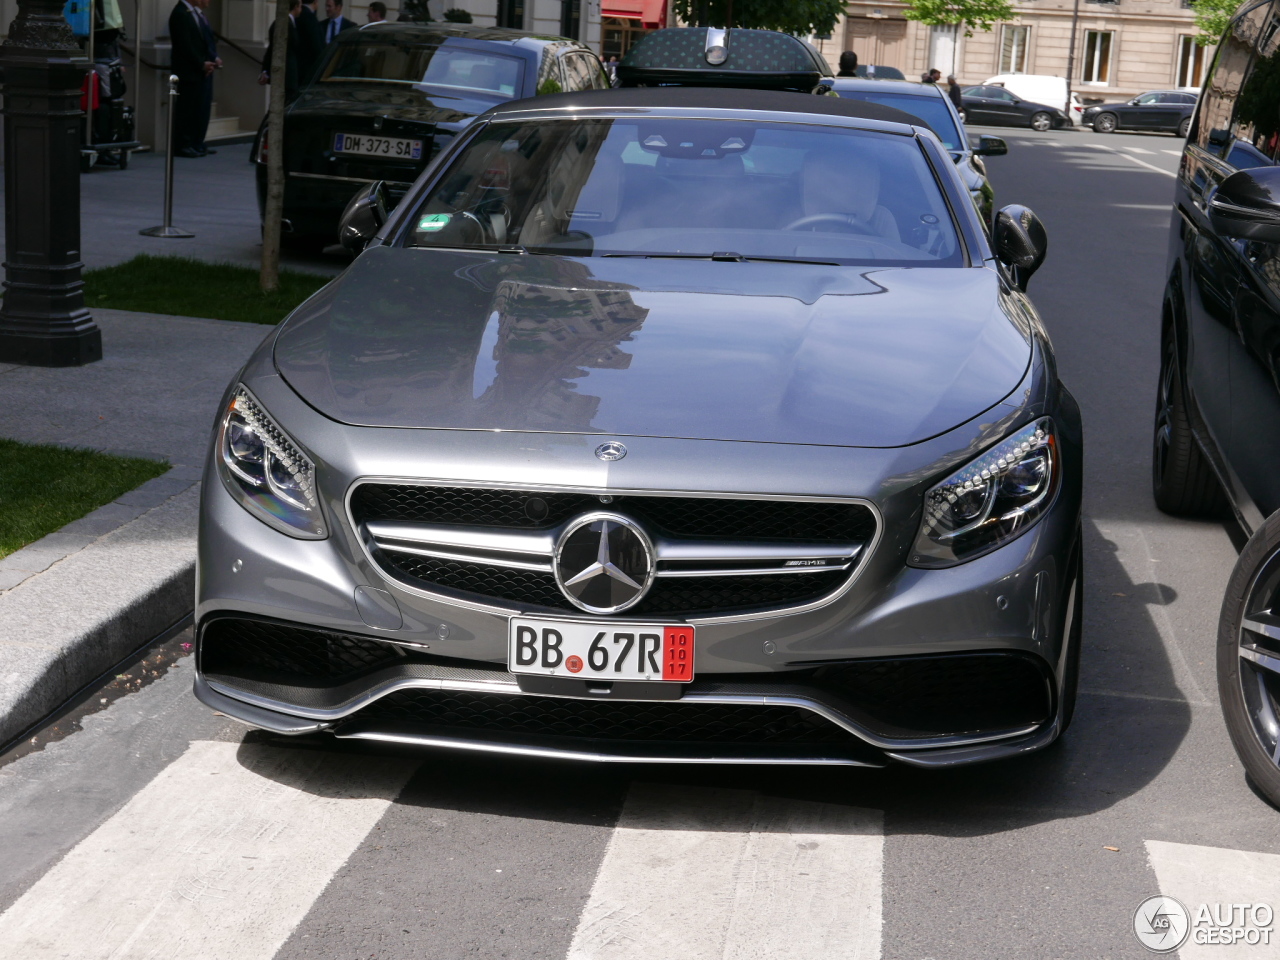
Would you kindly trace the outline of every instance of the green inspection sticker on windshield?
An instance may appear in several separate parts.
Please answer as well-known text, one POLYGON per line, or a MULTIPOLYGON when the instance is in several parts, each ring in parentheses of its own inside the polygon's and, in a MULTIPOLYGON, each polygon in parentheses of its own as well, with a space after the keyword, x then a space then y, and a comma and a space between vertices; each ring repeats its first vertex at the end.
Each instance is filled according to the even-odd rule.
POLYGON ((436 232, 441 230, 451 221, 451 214, 432 214, 422 217, 419 221, 417 226, 418 232, 436 232))

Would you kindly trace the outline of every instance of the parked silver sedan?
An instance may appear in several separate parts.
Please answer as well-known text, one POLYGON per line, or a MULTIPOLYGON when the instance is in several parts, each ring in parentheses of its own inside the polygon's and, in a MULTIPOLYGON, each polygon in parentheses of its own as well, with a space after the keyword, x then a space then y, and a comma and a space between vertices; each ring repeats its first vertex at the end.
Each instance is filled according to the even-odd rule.
POLYGON ((1057 378, 1050 342, 1024 290, 1045 252, 1044 228, 1025 207, 1004 208, 989 238, 945 147, 913 117, 877 104, 786 92, 640 88, 516 101, 486 113, 422 177, 388 218, 376 183, 356 195, 344 219, 344 242, 363 251, 348 270, 285 320, 228 388, 205 476, 200 533, 197 696, 212 708, 275 732, 583 759, 945 766, 1025 753, 1048 745, 1067 727, 1074 704, 1081 617, 1081 430, 1077 405, 1057 378))

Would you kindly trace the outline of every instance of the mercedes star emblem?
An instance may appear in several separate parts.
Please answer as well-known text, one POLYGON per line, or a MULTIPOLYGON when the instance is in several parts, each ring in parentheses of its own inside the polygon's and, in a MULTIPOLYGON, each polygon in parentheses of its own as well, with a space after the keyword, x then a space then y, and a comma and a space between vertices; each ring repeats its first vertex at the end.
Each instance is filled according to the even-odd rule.
POLYGON ((641 600, 651 585, 655 567, 652 547, 643 530, 626 517, 607 513, 591 513, 576 518, 565 530, 558 541, 554 562, 554 572, 557 583, 568 600, 579 608, 590 613, 607 614, 625 610, 641 600))
POLYGON ((597 447, 594 454, 602 461, 615 461, 623 459, 627 453, 627 449, 621 442, 611 441, 602 444, 597 447))

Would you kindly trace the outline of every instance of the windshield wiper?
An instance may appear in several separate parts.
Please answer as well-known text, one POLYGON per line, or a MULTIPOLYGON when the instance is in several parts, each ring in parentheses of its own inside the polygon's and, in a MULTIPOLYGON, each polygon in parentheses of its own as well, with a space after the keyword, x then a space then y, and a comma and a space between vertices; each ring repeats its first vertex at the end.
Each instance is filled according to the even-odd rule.
POLYGON ((719 262, 771 262, 839 266, 838 262, 791 257, 771 257, 748 255, 732 252, 716 252, 709 254, 641 253, 604 253, 599 256, 609 258, 679 259, 709 260, 719 262))

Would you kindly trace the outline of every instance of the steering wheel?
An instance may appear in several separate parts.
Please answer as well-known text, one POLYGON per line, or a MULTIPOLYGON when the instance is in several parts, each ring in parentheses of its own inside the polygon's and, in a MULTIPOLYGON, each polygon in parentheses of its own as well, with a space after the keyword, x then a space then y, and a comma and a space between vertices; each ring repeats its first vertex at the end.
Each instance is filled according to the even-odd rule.
POLYGON ((454 214, 461 219, 471 222, 479 232, 481 244, 490 242, 490 231, 483 220, 475 214, 466 210, 460 210, 454 214))
POLYGON ((820 213, 802 217, 782 228, 787 231, 795 231, 811 225, 822 223, 835 223, 851 228, 855 232, 862 235, 873 236, 877 235, 863 223, 848 215, 836 213, 820 213))

